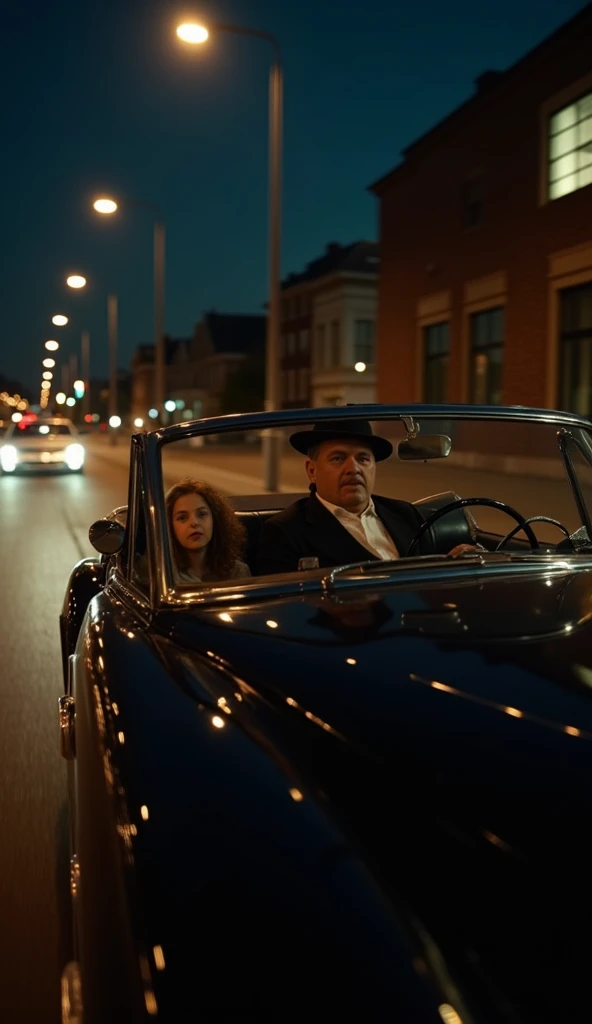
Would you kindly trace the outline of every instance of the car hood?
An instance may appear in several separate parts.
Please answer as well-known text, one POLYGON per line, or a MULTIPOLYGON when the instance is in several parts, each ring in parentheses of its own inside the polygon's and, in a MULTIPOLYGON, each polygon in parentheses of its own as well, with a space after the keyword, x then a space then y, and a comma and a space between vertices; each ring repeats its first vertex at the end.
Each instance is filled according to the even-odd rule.
POLYGON ((287 597, 267 603, 173 612, 166 616, 166 632, 199 680, 208 680, 208 665, 216 670, 208 685, 219 706, 247 730, 254 730, 301 775, 303 792, 321 804, 364 854, 427 951, 438 950, 469 1002, 483 1009, 481 1020, 578 1020, 590 948, 579 940, 582 920, 590 914, 588 808, 592 758, 592 589, 588 572, 518 572, 487 580, 477 571, 460 583, 440 582, 359 590, 354 596, 287 597))

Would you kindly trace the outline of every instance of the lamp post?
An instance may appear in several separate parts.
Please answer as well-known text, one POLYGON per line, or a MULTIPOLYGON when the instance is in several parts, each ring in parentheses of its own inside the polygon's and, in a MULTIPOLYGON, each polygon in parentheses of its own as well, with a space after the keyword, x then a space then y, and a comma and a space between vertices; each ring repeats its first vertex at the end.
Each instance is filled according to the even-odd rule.
MULTIPOLYGON (((118 398, 117 356, 118 344, 118 299, 116 294, 109 294, 107 299, 108 344, 109 360, 109 399, 108 403, 109 419, 117 414, 118 398)), ((81 364, 82 378, 85 386, 82 401, 82 414, 84 415, 89 411, 90 395, 90 336, 88 330, 83 330, 81 334, 81 364)), ((83 276, 78 274, 68 275, 66 282, 69 288, 78 290, 85 289, 88 280, 83 276)), ((77 375, 77 356, 73 354, 70 358, 69 377, 71 383, 77 375)), ((59 319, 60 323, 68 322, 68 317, 56 316, 51 319, 54 324, 59 319)), ((116 444, 117 438, 116 432, 111 432, 111 443, 116 444)))
MULTIPOLYGON (((88 330, 84 329, 81 333, 81 371, 84 384, 84 390, 82 404, 82 415, 83 417, 89 412, 90 392, 90 335, 88 330)), ((87 279, 79 274, 71 274, 66 278, 66 283, 69 288, 76 290, 83 290, 87 284, 87 279)), ((73 381, 77 374, 77 356, 70 356, 69 378, 73 381)), ((68 317, 58 314, 52 318, 52 322, 58 326, 62 326, 68 323, 68 317)))
MULTIPOLYGON (((263 39, 273 46, 273 59, 270 70, 269 87, 269 225, 268 276, 269 284, 266 353, 265 411, 277 410, 279 403, 279 351, 281 248, 281 184, 282 162, 283 84, 283 72, 279 43, 271 33, 227 24, 215 24, 208 30, 205 26, 194 23, 183 23, 176 28, 177 35, 182 41, 193 45, 206 43, 211 32, 226 32, 263 39)), ((264 486, 267 491, 277 491, 280 447, 280 436, 274 431, 266 431, 264 435, 264 486)))
MULTIPOLYGON (((128 200, 127 205, 151 210, 155 214, 153 249, 154 271, 154 333, 155 363, 153 405, 158 411, 161 425, 164 421, 165 375, 166 369, 164 331, 165 281, 165 226, 161 211, 155 204, 138 200, 128 200)), ((100 197, 93 202, 93 208, 97 213, 108 216, 116 213, 119 208, 118 202, 110 197, 100 197)))
MULTIPOLYGON (((109 392, 108 409, 110 422, 117 414, 117 358, 118 336, 118 300, 116 295, 110 294, 107 301, 108 319, 109 361, 109 392)), ((117 441, 116 431, 112 428, 110 435, 111 444, 115 445, 117 441)))
POLYGON ((83 418, 89 413, 90 409, 90 336, 88 330, 83 330, 81 336, 81 366, 82 376, 85 386, 82 405, 82 410, 83 418))

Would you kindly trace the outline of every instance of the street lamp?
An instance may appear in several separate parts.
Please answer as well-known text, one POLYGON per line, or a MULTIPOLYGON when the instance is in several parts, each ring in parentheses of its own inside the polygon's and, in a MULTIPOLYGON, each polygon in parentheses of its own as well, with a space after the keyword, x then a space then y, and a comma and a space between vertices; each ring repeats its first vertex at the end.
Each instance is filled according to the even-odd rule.
POLYGON ((49 351, 57 351, 59 347, 59 343, 55 340, 51 339, 45 342, 45 349, 49 351))
POLYGON ((176 34, 181 40, 190 44, 199 44, 207 41, 209 34, 208 30, 203 26, 192 23, 185 23, 177 26, 176 34))
POLYGON ((355 371, 360 373, 365 372, 366 368, 366 363, 362 361, 359 361, 354 364, 354 369, 355 371))
MULTIPOLYGON (((161 211, 155 204, 138 200, 128 200, 128 206, 151 210, 155 216, 153 249, 154 273, 154 317, 155 339, 154 404, 162 418, 164 402, 166 362, 165 355, 164 326, 165 264, 165 227, 161 211)), ((93 201, 93 209, 100 214, 107 215, 113 214, 119 209, 119 205, 113 198, 103 197, 93 201)))
POLYGON ((44 359, 43 358, 42 365, 47 369, 53 369, 55 366, 55 359, 49 357, 44 359))
MULTIPOLYGON (((213 25, 208 29, 196 23, 183 23, 178 26, 176 32, 179 39, 189 44, 202 44, 208 40, 211 32, 226 32, 263 39, 272 45, 274 56, 270 70, 269 89, 269 289, 266 352, 266 384, 265 411, 277 410, 279 403, 279 352, 281 245, 281 174, 282 152, 283 88, 283 71, 279 44, 273 35, 266 32, 233 25, 219 24, 213 25)), ((278 489, 279 438, 272 430, 264 433, 265 488, 270 492, 278 489)))
POLYGON ((57 314, 52 317, 52 324, 56 326, 64 326, 68 324, 68 317, 61 314, 57 314))
POLYGON ((108 215, 115 213, 118 207, 117 203, 110 198, 99 198, 92 203, 95 211, 101 214, 108 215))
MULTIPOLYGON (((90 336, 88 330, 81 331, 81 366, 82 374, 86 383, 86 388, 83 393, 84 397, 82 412, 83 415, 87 414, 90 398, 90 336)), ((66 283, 72 289, 79 290, 86 287, 87 280, 84 276, 75 274, 67 276, 66 283)), ((60 321, 68 322, 68 317, 59 317, 60 321)), ((111 334, 109 338, 110 348, 112 343, 111 334)), ((111 378, 110 385, 110 389, 114 386, 111 378)), ((54 321, 58 319, 57 316, 54 321)))
POLYGON ((81 275, 73 274, 75 275, 69 275, 66 280, 66 284, 71 288, 77 290, 84 288, 86 285, 87 281, 85 277, 81 275))

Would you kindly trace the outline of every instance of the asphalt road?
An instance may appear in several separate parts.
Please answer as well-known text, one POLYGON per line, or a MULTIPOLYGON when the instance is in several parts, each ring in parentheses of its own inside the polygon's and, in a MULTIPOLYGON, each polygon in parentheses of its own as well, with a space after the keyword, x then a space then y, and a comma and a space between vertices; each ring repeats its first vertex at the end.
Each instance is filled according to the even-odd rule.
POLYGON ((58 618, 70 570, 81 557, 93 553, 87 538, 90 522, 127 500, 127 470, 90 455, 85 476, 0 476, 0 552, 3 569, 0 593, 0 1021, 4 1024, 52 1024, 59 1021, 59 979, 65 947, 63 925, 64 894, 67 890, 66 771, 58 750, 57 699, 63 689, 59 642, 58 618))

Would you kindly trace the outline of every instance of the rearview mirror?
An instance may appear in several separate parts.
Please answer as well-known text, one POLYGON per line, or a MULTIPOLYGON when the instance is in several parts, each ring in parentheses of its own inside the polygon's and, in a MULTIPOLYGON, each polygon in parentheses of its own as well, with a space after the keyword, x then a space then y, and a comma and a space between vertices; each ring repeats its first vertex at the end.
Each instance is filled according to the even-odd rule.
POLYGON ((409 437, 398 443, 397 452, 398 458, 403 461, 423 461, 428 459, 445 458, 450 454, 452 446, 451 438, 446 435, 418 435, 414 437, 409 437))
POLYGON ((90 528, 89 533, 89 539, 94 548, 101 554, 112 555, 120 551, 122 547, 125 534, 125 530, 121 523, 114 520, 105 518, 95 522, 90 528))

